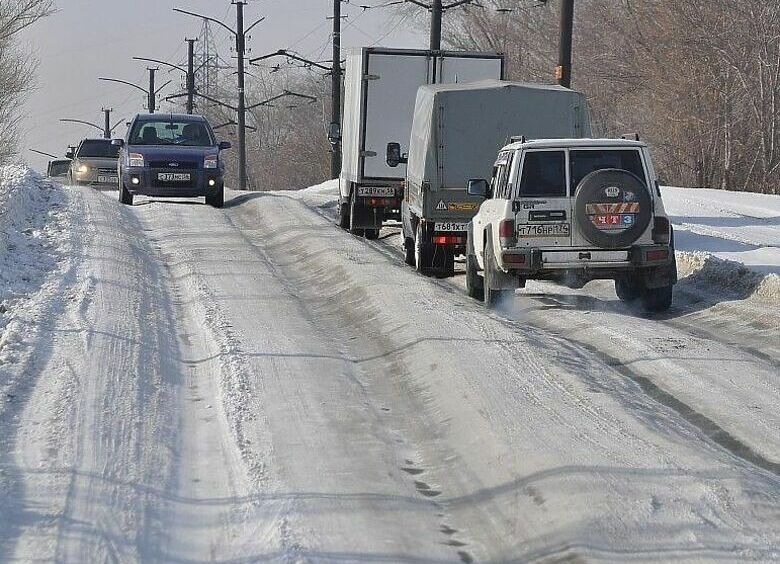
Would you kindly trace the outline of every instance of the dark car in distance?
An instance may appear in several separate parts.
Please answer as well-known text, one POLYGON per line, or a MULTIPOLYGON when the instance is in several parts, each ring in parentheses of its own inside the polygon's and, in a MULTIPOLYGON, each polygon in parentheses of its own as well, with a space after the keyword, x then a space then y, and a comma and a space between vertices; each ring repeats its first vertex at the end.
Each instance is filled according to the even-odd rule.
POLYGON ((132 205, 134 194, 158 197, 196 197, 205 196, 206 204, 220 208, 224 201, 224 162, 220 155, 221 150, 230 148, 230 142, 218 142, 210 125, 203 116, 184 114, 138 114, 131 122, 125 139, 117 139, 112 142, 121 148, 118 162, 119 180, 119 199, 123 204, 132 205))

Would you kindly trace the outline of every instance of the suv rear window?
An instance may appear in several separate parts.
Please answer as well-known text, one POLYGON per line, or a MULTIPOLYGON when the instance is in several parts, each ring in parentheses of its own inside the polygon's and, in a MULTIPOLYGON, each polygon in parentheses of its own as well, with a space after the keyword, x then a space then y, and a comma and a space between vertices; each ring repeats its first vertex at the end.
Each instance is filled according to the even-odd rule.
POLYGON ((119 147, 112 145, 111 140, 84 140, 79 147, 77 156, 87 158, 118 158, 119 147))
POLYGON ((570 150, 571 174, 572 189, 578 186, 584 177, 594 171, 613 168, 625 170, 635 174, 644 184, 645 176, 639 151, 635 149, 610 149, 606 150, 570 150))
POLYGON ((566 197, 565 172, 565 151, 528 151, 525 155, 519 191, 520 197, 566 197))

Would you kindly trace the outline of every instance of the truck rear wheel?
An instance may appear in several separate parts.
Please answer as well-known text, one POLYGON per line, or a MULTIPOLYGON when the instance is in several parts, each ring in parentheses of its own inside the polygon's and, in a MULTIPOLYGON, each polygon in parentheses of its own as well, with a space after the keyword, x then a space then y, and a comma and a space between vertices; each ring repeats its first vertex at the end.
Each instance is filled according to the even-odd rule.
POLYGON ((421 273, 428 273, 431 267, 431 246, 425 238, 422 220, 417 225, 414 243, 415 269, 421 273))
POLYGON ((353 226, 356 217, 355 208, 358 204, 357 201, 356 190, 353 190, 350 197, 349 210, 349 229, 350 233, 356 236, 363 236, 365 231, 363 228, 358 228, 353 226))
POLYGON ((404 246, 405 262, 407 265, 414 266, 416 265, 415 250, 415 246, 414 239, 410 238, 405 238, 404 242, 404 246))
POLYGON ((119 199, 122 204, 133 206, 133 194, 128 191, 124 184, 121 184, 119 192, 119 199))
POLYGON ((370 240, 374 240, 378 239, 380 231, 380 230, 381 229, 378 228, 374 229, 365 229, 364 234, 365 238, 370 240))
POLYGON ((343 201, 340 195, 338 204, 336 220, 338 226, 343 229, 348 229, 350 225, 350 208, 349 201, 343 201))

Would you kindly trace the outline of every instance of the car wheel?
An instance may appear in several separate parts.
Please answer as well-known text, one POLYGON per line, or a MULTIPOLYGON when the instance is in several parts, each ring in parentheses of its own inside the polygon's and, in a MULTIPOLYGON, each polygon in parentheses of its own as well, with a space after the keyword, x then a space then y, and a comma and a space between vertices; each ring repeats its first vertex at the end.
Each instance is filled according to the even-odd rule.
POLYGON ((424 274, 428 273, 431 267, 431 249, 425 238, 422 220, 417 224, 414 245, 415 267, 417 271, 424 274))
POLYGON ((119 199, 122 204, 133 206, 133 194, 126 188, 124 184, 122 184, 119 191, 119 199))
POLYGON ((468 296, 474 299, 483 300, 484 298, 484 281, 478 270, 477 257, 472 254, 467 254, 466 259, 466 288, 468 296))
POLYGON ((673 285, 650 289, 645 287, 641 294, 641 303, 644 310, 649 313, 657 313, 666 311, 671 307, 673 295, 673 285))
POLYGON ((222 186, 212 195, 206 195, 206 204, 216 208, 222 208, 224 204, 224 186, 222 186))
POLYGON ((496 274, 496 268, 494 264, 494 258, 492 242, 492 237, 488 235, 485 241, 485 263, 483 281, 483 300, 486 306, 492 308, 507 297, 513 294, 513 290, 497 289, 496 284, 494 279, 496 274))
POLYGON ((415 244, 414 239, 410 238, 406 238, 404 242, 405 264, 412 266, 416 266, 415 249, 415 244))
POLYGON ((621 301, 629 303, 635 301, 640 297, 641 291, 641 287, 636 281, 629 278, 622 278, 618 279, 615 279, 615 291, 617 296, 621 301))
POLYGON ((380 230, 381 229, 378 228, 374 229, 365 229, 364 234, 365 238, 370 240, 374 240, 378 239, 380 231, 380 230))

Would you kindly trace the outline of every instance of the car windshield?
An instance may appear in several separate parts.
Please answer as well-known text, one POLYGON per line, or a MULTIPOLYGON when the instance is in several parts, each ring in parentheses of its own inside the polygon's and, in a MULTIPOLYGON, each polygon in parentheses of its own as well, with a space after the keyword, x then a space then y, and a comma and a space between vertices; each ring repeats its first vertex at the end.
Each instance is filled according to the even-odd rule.
POLYGON ((112 145, 111 140, 84 140, 78 148, 77 156, 81 158, 105 158, 109 159, 114 158, 118 158, 119 147, 112 145))
POLYGON ((625 170, 635 174, 644 184, 645 178, 641 159, 638 149, 609 149, 607 150, 574 150, 570 152, 571 172, 571 178, 572 188, 577 187, 584 177, 594 171, 613 168, 625 170))
POLYGON ((67 174, 70 166, 70 161, 55 161, 50 163, 49 170, 49 176, 61 176, 67 174))
POLYGON ((130 136, 130 145, 171 145, 207 147, 215 144, 210 130, 205 122, 188 120, 161 120, 157 121, 145 120, 136 122, 130 136))

